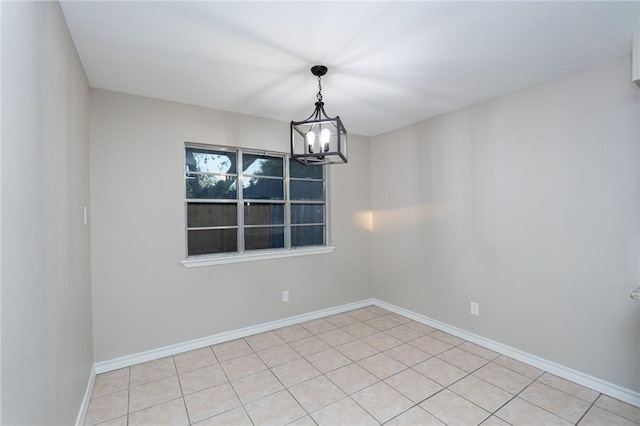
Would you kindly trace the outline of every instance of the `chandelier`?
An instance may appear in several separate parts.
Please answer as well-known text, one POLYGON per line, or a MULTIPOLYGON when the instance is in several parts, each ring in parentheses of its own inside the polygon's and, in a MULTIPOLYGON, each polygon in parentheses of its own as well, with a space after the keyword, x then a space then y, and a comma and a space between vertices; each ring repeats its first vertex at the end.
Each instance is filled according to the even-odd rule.
POLYGON ((327 67, 322 65, 316 65, 311 68, 312 74, 318 77, 318 92, 316 96, 315 111, 304 121, 291 121, 290 127, 291 143, 291 157, 305 165, 317 165, 347 163, 347 133, 339 116, 332 118, 328 117, 324 109, 322 94, 321 77, 327 73, 327 67))

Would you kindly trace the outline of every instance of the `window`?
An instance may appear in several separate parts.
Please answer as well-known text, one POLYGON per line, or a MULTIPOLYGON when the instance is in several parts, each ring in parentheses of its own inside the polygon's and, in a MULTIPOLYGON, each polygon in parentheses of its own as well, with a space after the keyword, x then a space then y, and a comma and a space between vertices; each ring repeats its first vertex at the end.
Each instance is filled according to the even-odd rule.
POLYGON ((324 166, 305 166, 289 158, 287 154, 267 153, 235 148, 186 146, 185 154, 187 256, 254 253, 261 251, 272 251, 313 246, 326 246, 326 198, 324 166))

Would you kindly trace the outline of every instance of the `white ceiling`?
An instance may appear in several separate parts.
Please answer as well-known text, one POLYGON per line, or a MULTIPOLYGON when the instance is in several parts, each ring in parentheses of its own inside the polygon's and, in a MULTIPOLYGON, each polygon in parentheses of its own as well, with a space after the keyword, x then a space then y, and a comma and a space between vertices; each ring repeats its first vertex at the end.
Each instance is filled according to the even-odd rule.
POLYGON ((433 116, 550 79, 631 52, 632 33, 640 23, 640 2, 387 2, 224 2, 216 1, 142 2, 62 1, 62 6, 69 28, 92 87, 169 100, 286 121, 305 119, 313 110, 318 80, 308 71, 313 64, 325 64, 330 70, 322 80, 325 108, 330 116, 340 115, 348 131, 371 137, 433 116))

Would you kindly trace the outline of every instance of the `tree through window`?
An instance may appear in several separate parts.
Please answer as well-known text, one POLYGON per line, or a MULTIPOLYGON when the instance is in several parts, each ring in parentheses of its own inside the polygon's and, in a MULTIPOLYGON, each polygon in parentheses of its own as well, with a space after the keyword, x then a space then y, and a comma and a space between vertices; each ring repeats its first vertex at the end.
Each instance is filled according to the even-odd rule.
POLYGON ((258 250, 275 250, 309 246, 326 245, 326 206, 324 168, 320 166, 304 166, 290 159, 288 155, 222 147, 203 148, 187 145, 185 152, 186 207, 187 225, 187 256, 229 253, 242 253, 258 250))

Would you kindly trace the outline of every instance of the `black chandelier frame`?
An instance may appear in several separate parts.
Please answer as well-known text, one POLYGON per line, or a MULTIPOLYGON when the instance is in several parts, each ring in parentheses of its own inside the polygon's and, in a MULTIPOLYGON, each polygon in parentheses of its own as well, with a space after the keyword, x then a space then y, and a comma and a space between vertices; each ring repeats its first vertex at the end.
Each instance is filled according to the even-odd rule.
POLYGON ((322 93, 321 77, 327 73, 328 69, 325 65, 316 65, 311 68, 312 74, 318 78, 318 88, 317 99, 313 113, 306 119, 302 121, 291 121, 290 127, 291 147, 291 157, 305 165, 318 165, 347 163, 347 132, 339 116, 329 117, 324 108, 322 93), (318 143, 316 144, 315 137, 317 133, 318 143), (327 136, 325 131, 329 132, 327 136))

